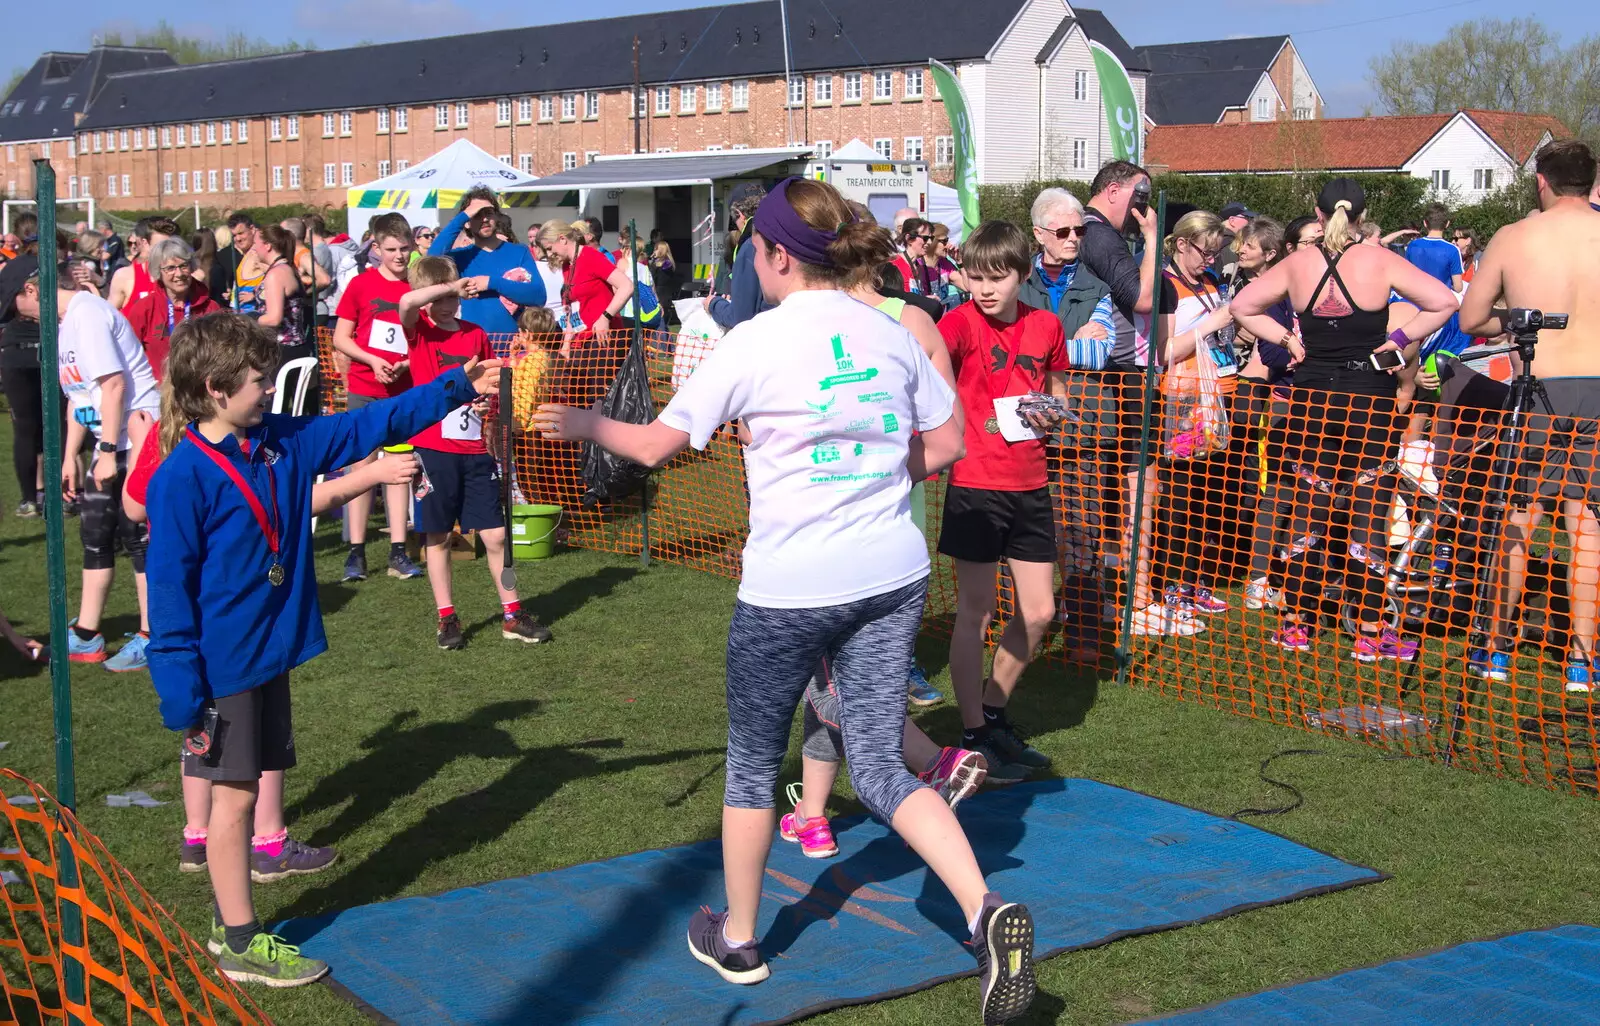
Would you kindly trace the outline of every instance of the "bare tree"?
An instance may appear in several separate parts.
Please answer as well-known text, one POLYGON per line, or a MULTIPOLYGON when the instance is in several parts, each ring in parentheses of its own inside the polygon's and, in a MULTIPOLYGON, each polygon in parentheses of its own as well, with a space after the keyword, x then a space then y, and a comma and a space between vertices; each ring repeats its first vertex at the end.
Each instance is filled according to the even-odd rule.
POLYGON ((1388 114, 1444 113, 1467 107, 1554 115, 1577 134, 1591 137, 1600 132, 1600 37, 1588 37, 1563 50, 1558 35, 1532 17, 1510 20, 1484 19, 1456 24, 1442 41, 1428 45, 1402 41, 1371 61, 1369 80, 1388 114))

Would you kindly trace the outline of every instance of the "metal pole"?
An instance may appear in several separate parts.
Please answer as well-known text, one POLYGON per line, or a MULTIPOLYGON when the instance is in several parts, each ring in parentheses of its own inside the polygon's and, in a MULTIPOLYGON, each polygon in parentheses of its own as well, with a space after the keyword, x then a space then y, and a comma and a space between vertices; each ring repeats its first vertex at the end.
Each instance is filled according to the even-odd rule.
MULTIPOLYGON (((1161 331, 1161 266, 1158 253, 1156 274, 1157 279, 1152 295, 1149 335, 1149 346, 1142 399, 1139 473, 1136 484, 1131 526, 1132 545, 1126 569, 1126 593, 1121 614, 1121 626, 1115 655, 1117 664, 1117 683, 1125 687, 1131 663, 1129 644, 1135 585, 1139 571, 1142 545, 1142 518, 1145 502, 1146 470, 1151 444, 1152 407, 1158 393, 1158 358, 1164 343, 1161 331)), ((1157 197, 1157 225, 1166 225, 1167 194, 1163 189, 1157 197)))
MULTIPOLYGON (((785 74, 784 78, 786 122, 787 137, 785 141, 786 145, 791 145, 796 141, 793 130, 793 106, 791 94, 792 80, 786 0, 779 0, 785 74)), ((802 102, 804 102, 804 93, 802 89, 802 102)))
MULTIPOLYGON (((630 217, 630 251, 629 258, 633 263, 632 271, 635 282, 635 295, 633 299, 634 316, 632 323, 630 344, 642 361, 643 347, 641 320, 642 303, 638 294, 639 274, 638 248, 639 244, 636 219, 630 217)), ((641 490, 641 545, 639 560, 641 566, 648 567, 651 561, 649 480, 647 476, 641 490)))
MULTIPOLYGON (((67 604, 63 495, 60 486, 63 458, 77 458, 62 452, 62 396, 56 373, 59 349, 57 213, 55 175, 48 159, 35 160, 35 193, 39 215, 40 364, 43 418, 47 577, 51 634, 50 643, 56 766, 56 800, 70 811, 76 807, 70 668, 68 659, 67 604)), ((64 831, 57 834, 56 859, 61 890, 80 885, 76 857, 64 831)), ((76 903, 62 899, 60 928, 63 945, 82 945, 85 936, 81 913, 76 903)), ((86 998, 84 967, 76 959, 64 957, 64 997, 67 1002, 82 1003, 86 998)), ((79 1016, 68 1014, 68 1023, 81 1024, 79 1016)))

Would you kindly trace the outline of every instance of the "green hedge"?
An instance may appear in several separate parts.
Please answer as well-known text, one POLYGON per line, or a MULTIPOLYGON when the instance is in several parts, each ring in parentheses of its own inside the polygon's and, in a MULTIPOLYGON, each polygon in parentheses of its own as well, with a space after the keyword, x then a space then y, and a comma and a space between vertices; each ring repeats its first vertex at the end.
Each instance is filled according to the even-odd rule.
MULTIPOLYGON (((207 226, 214 227, 225 223, 228 212, 249 214, 257 224, 276 224, 287 218, 302 216, 313 211, 322 215, 331 234, 343 232, 347 225, 347 208, 343 206, 319 206, 312 204, 279 204, 270 206, 224 208, 201 206, 200 210, 202 222, 207 226)), ((148 216, 162 216, 173 218, 185 232, 194 230, 194 205, 189 205, 170 209, 126 210, 97 210, 122 221, 132 222, 148 216)))
MULTIPOLYGON (((1309 173, 1305 174, 1204 176, 1175 174, 1157 175, 1152 182, 1155 194, 1165 189, 1169 203, 1188 203, 1202 209, 1217 210, 1230 201, 1240 201, 1253 210, 1284 222, 1313 211, 1315 198, 1332 173, 1309 173)), ((1351 174, 1366 190, 1369 216, 1388 231, 1419 222, 1426 204, 1424 198, 1430 183, 1408 174, 1351 174)), ((992 185, 980 187, 980 209, 984 218, 1009 220, 1026 228, 1030 225, 1029 209, 1034 198, 1042 188, 1060 185, 1087 202, 1089 186, 1081 182, 1056 181, 1008 185, 992 185)))
POLYGON ((1475 232, 1481 245, 1487 245, 1488 241, 1497 230, 1507 224, 1521 219, 1537 206, 1537 198, 1532 176, 1519 174, 1513 181, 1478 203, 1454 208, 1451 221, 1455 227, 1468 228, 1475 232))

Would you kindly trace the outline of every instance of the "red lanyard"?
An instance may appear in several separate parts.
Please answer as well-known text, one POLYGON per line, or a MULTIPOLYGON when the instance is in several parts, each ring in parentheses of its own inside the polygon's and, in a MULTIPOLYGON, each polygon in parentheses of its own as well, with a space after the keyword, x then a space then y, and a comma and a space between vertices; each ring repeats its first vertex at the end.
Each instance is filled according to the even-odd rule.
POLYGON ((268 577, 275 586, 283 581, 283 572, 279 564, 280 538, 278 529, 275 525, 281 523, 276 496, 275 478, 269 466, 267 472, 269 494, 272 502, 272 515, 270 519, 262 502, 231 461, 208 443, 191 426, 185 429, 189 439, 214 463, 222 470, 239 489, 257 521, 272 555, 273 565, 268 577))

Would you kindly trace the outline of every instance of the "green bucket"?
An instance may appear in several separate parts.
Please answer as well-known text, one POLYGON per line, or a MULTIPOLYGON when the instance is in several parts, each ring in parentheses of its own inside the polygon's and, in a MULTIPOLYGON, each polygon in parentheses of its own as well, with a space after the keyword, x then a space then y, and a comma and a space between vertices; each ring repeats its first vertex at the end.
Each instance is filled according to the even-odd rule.
POLYGON ((541 560, 550 558, 554 551, 554 537, 563 512, 560 506, 539 504, 535 505, 515 505, 511 507, 511 526, 513 557, 520 560, 541 560))

